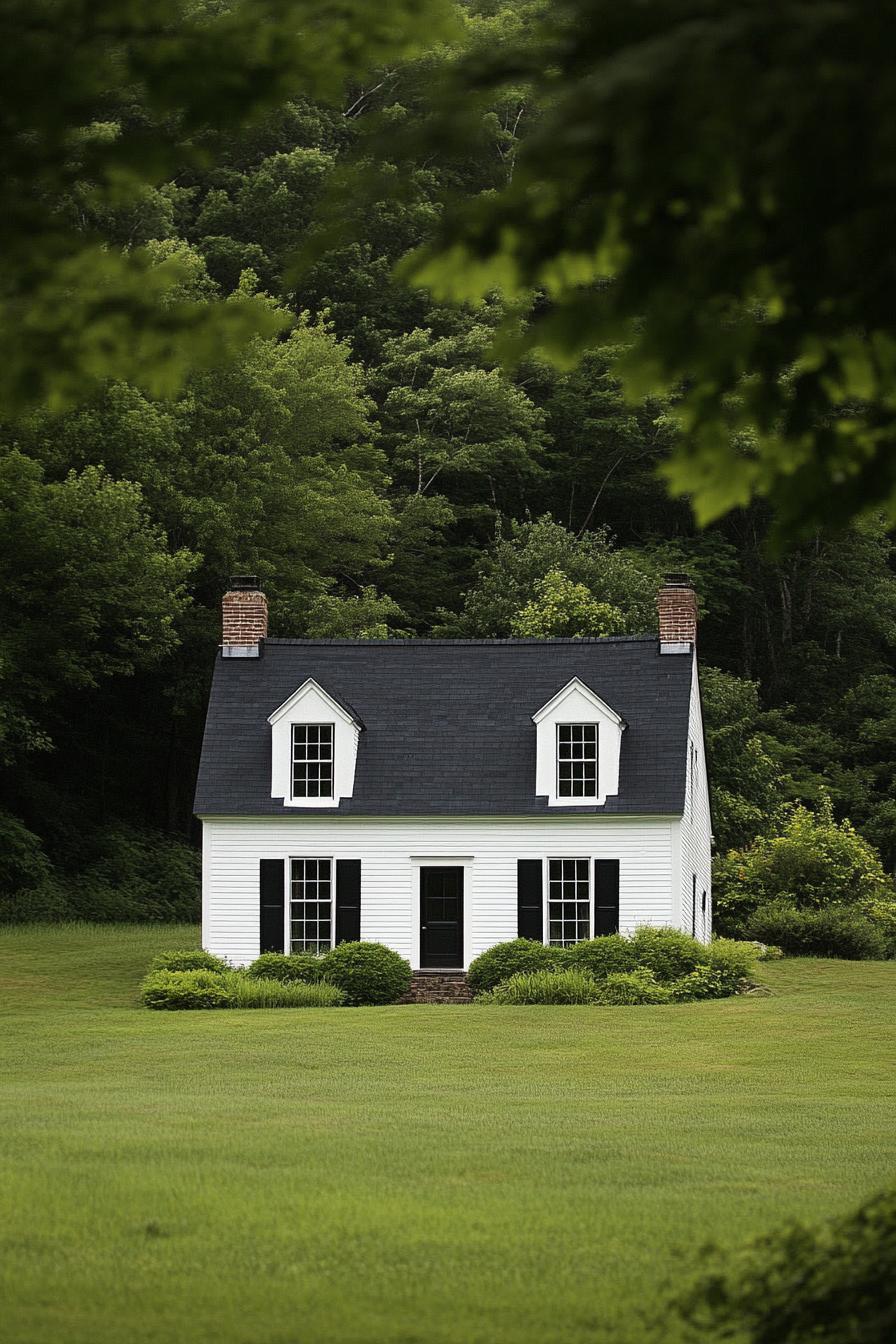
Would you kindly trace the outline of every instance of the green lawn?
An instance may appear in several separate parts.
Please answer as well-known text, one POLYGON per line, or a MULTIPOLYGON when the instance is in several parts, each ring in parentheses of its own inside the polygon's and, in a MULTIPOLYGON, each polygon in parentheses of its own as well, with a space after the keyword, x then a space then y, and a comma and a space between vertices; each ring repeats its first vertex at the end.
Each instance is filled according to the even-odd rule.
POLYGON ((653 1311, 670 1281, 695 1267, 706 1239, 734 1243, 795 1214, 813 1219, 845 1209, 893 1177, 896 964, 792 961, 766 968, 773 996, 664 1008, 517 1008, 436 1007, 155 1014, 136 1006, 137 983, 153 951, 195 943, 195 930, 71 927, 0 931, 0 1146, 3 1336, 7 1344, 456 1344, 644 1340, 643 1310, 653 1311))

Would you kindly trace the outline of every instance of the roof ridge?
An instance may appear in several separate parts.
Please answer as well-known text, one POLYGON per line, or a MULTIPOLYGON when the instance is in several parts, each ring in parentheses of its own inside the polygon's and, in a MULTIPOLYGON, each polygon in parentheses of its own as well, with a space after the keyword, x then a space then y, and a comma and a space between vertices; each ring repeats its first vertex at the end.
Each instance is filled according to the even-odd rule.
POLYGON ((614 643, 658 643, 658 634, 640 634, 593 637, 561 637, 539 638, 532 637, 484 638, 432 638, 422 637, 379 639, 349 638, 311 638, 269 637, 263 642, 267 645, 338 646, 363 647, 387 646, 391 647, 422 646, 509 646, 604 645, 614 643))

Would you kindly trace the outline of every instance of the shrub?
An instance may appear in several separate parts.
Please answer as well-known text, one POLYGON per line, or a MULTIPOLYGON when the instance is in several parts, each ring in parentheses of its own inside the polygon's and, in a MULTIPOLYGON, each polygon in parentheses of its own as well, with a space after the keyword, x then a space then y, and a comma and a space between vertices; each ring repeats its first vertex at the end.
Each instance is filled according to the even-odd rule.
POLYGON ((229 972, 224 978, 231 997, 227 1006, 235 1008, 322 1007, 338 1007, 346 1002, 346 994, 337 985, 325 982, 310 983, 298 980, 286 981, 271 978, 251 977, 241 972, 229 972))
POLYGON ((70 856, 70 865, 78 874, 66 883, 67 917, 93 921, 154 922, 198 922, 200 914, 200 856, 194 848, 161 832, 124 827, 94 833, 85 840, 83 850, 70 856))
POLYGON ((836 957, 851 960, 886 958, 888 950, 887 940, 881 930, 859 911, 833 905, 821 910, 803 910, 784 900, 759 907, 750 917, 747 927, 750 936, 763 942, 776 944, 788 955, 803 956, 836 957))
POLYGON ((158 970, 151 973, 143 982, 142 993, 143 1002, 150 1008, 175 1010, 182 1009, 208 1009, 230 1007, 233 1002, 233 992, 223 975, 207 970, 158 970))
POLYGON ((896 1334, 896 1304, 892 1286, 896 1278, 896 1188, 870 1198, 855 1211, 811 1229, 797 1223, 753 1241, 741 1252, 727 1255, 673 1305, 699 1338, 711 1341, 737 1338, 747 1344, 890 1344, 896 1334))
POLYGON ((519 938, 492 946, 472 961, 467 973, 467 982, 473 994, 477 996, 519 973, 559 969, 562 955, 559 950, 528 939, 519 938))
POLYGON ((653 972, 645 967, 639 967, 631 971, 611 973, 602 983, 596 983, 596 993, 594 1002, 605 1005, 638 1005, 667 1003, 670 999, 670 991, 668 987, 659 983, 653 972))
POLYGON ((636 930, 631 940, 631 946, 637 966, 645 967, 654 973, 660 982, 673 982, 699 966, 708 962, 709 956, 707 947, 689 935, 673 928, 642 926, 636 930))
POLYGON ((723 972, 709 965, 701 965, 674 982, 669 989, 672 1002, 685 1002, 728 997, 733 993, 736 985, 726 981, 723 972))
POLYGON ((322 978, 323 958, 309 952, 302 952, 287 954, 268 952, 260 955, 246 970, 245 974, 253 979, 269 979, 284 982, 297 982, 316 983, 322 978))
POLYGON ((561 950, 561 960, 563 965, 587 971, 597 980, 602 980, 610 973, 627 971, 634 969, 637 963, 632 941, 617 934, 612 934, 580 942, 561 950))
POLYGON ((491 990, 479 995, 478 1002, 506 1005, 588 1004, 595 1002, 598 987, 592 976, 583 970, 570 968, 566 969, 517 973, 491 990))
POLYGON ((346 1001, 353 1005, 380 1005, 396 1002, 411 986, 411 968, 409 963, 390 948, 376 942, 345 942, 332 949, 321 960, 322 977, 345 991, 346 1001))
POLYGON ((784 957, 784 953, 781 947, 771 944, 766 944, 756 940, 751 940, 753 945, 757 951, 758 961, 763 962, 780 960, 784 957))
POLYGON ((870 918, 896 930, 896 888, 884 870, 878 852, 845 821, 838 823, 834 820, 830 802, 826 799, 817 815, 800 806, 793 808, 780 834, 769 837, 758 837, 752 844, 716 860, 714 868, 714 911, 717 930, 735 936, 743 936, 753 913, 761 907, 783 899, 801 909, 824 909, 833 904, 860 909, 870 918))
POLYGON ((204 970, 218 974, 222 974, 230 969, 227 962, 201 949, 188 949, 190 950, 172 951, 160 954, 154 958, 150 965, 150 972, 166 970, 175 971, 204 970))
POLYGON ((719 975, 727 993, 734 993, 739 980, 751 978, 755 973, 758 956, 757 948, 754 943, 721 938, 712 941, 706 949, 709 968, 719 975))

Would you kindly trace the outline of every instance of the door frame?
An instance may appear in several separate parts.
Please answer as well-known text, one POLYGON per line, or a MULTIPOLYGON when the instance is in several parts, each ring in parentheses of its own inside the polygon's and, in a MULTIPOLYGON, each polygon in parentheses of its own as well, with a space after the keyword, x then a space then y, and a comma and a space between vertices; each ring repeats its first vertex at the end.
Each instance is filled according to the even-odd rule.
MULTIPOLYGON (((421 907, 421 869, 429 867, 459 867, 463 869, 462 946, 462 967, 465 971, 471 959, 471 919, 473 891, 473 855, 442 855, 410 855, 411 875, 410 898, 411 926, 411 963, 414 970, 420 969, 422 912, 421 907)), ((423 968, 436 970, 439 968, 423 968)))

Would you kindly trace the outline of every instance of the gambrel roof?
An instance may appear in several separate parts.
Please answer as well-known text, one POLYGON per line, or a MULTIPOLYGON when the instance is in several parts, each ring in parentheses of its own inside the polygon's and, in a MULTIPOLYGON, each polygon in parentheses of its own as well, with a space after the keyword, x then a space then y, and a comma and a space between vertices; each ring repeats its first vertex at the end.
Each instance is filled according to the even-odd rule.
POLYGON ((283 801, 271 797, 271 730, 267 719, 310 678, 362 723, 353 796, 315 814, 390 816, 485 815, 518 816, 548 814, 547 800, 534 793, 536 738, 533 716, 576 677, 625 721, 618 794, 599 807, 551 807, 550 814, 682 815, 688 754, 688 711, 694 663, 692 653, 660 654, 656 636, 542 640, 264 640, 259 658, 216 658, 195 801, 197 815, 284 815, 283 801))

